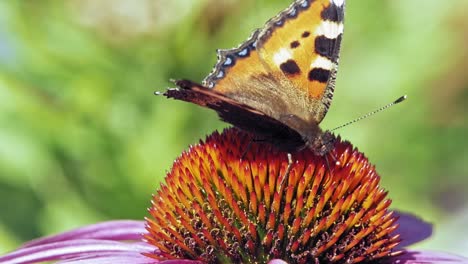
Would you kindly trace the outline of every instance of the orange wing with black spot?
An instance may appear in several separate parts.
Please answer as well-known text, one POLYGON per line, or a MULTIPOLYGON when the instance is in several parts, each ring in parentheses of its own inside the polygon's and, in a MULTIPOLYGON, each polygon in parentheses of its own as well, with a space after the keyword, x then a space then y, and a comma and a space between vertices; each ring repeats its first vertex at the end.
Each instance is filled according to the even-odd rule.
POLYGON ((272 73, 279 78, 280 83, 289 83, 285 86, 294 91, 291 101, 301 110, 294 114, 310 122, 314 121, 318 123, 323 119, 332 101, 339 58, 340 46, 343 32, 344 6, 344 1, 317 0, 315 1, 297 1, 288 8, 270 20, 260 34, 257 43, 257 49, 261 58, 272 73))
POLYGON ((290 140, 303 145, 312 140, 321 133, 318 125, 324 117, 331 103, 339 57, 339 51, 343 30, 344 0, 296 0, 286 9, 268 21, 264 28, 255 30, 249 39, 235 49, 218 51, 218 61, 213 70, 204 80, 201 85, 185 80, 176 82, 180 88, 172 89, 164 94, 168 97, 191 102, 214 109, 225 121, 257 134, 277 134, 264 131, 265 124, 270 124, 272 130, 292 130, 296 132, 290 140), (240 118, 249 119, 249 112, 257 122, 239 122, 240 118), (236 109, 227 115, 223 108, 236 109), (211 95, 213 99, 210 104, 204 103, 211 95), (261 116, 267 117, 264 122, 259 121, 261 116), (234 116, 236 112, 239 116, 234 116))
POLYGON ((278 119, 283 115, 292 114, 299 117, 305 121, 319 123, 324 117, 332 101, 336 73, 338 65, 340 45, 343 32, 344 8, 344 1, 335 0, 303 0, 296 1, 286 9, 268 21, 263 29, 255 31, 247 41, 235 49, 218 51, 218 62, 212 73, 205 78, 203 84, 208 87, 262 111, 278 119))

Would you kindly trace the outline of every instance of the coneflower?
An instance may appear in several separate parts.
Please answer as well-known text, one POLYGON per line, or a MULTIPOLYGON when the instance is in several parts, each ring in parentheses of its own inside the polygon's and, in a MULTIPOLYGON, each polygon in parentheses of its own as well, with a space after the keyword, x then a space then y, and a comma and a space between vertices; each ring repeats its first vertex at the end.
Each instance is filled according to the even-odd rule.
POLYGON ((416 218, 403 215, 405 228, 398 227, 398 214, 388 209, 391 203, 385 190, 379 185, 380 177, 366 157, 348 142, 338 139, 332 151, 337 160, 328 166, 324 158, 316 156, 308 149, 293 154, 291 164, 284 152, 267 143, 254 142, 252 136, 235 128, 230 128, 220 134, 215 132, 203 142, 191 147, 178 158, 153 198, 149 211, 151 216, 144 221, 113 221, 82 228, 59 235, 30 242, 15 251, 0 258, 0 263, 28 263, 57 260, 61 263, 445 263, 468 263, 465 258, 439 253, 407 251, 398 246, 401 240, 420 240, 426 236, 415 238, 411 235, 422 236, 415 228, 429 234, 430 226, 416 218))

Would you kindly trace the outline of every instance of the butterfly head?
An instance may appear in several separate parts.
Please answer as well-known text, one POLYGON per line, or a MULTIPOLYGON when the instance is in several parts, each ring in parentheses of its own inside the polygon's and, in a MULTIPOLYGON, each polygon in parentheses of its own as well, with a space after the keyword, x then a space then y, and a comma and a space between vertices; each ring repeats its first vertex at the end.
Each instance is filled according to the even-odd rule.
POLYGON ((292 114, 287 114, 289 115, 284 115, 279 118, 282 123, 293 129, 299 133, 302 137, 302 141, 303 145, 299 149, 305 148, 307 147, 311 149, 315 155, 320 156, 324 156, 330 152, 334 147, 335 142, 336 138, 333 133, 328 130, 324 131, 320 128, 317 122, 313 120, 306 121, 297 116, 292 114))
POLYGON ((309 141, 307 143, 309 147, 314 153, 315 155, 320 156, 324 156, 328 154, 334 147, 334 143, 335 145, 336 138, 331 132, 327 130, 326 132, 320 133, 315 137, 309 141))

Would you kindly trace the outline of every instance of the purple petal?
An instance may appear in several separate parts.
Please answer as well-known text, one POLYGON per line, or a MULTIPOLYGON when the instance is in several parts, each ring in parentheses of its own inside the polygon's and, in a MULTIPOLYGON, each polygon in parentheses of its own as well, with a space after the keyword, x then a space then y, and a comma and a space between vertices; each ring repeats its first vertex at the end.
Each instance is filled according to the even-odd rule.
POLYGON ((157 263, 159 264, 203 264, 203 262, 191 260, 167 260, 163 261, 157 263))
POLYGON ((402 255, 398 256, 391 259, 389 263, 394 264, 422 264, 420 263, 429 264, 451 264, 458 263, 468 264, 468 259, 463 257, 446 253, 439 252, 419 251, 407 251, 402 255))
POLYGON ((399 225, 398 229, 394 232, 401 235, 401 242, 396 249, 401 249, 410 245, 421 241, 431 236, 432 234, 432 224, 428 223, 417 217, 407 213, 400 212, 394 211, 395 216, 398 216, 399 218, 397 222, 399 225))
POLYGON ((93 239, 114 240, 118 241, 127 240, 141 240, 141 234, 146 232, 145 227, 145 221, 123 220, 119 220, 117 221, 112 221, 104 222, 87 226, 59 234, 30 241, 21 247, 29 247, 48 243, 71 240, 78 239, 93 239))
POLYGON ((269 260, 268 264, 289 264, 285 261, 280 259, 274 259, 270 261, 269 260))
POLYGON ((107 255, 103 255, 95 256, 92 255, 80 258, 76 258, 62 261, 58 262, 58 264, 85 264, 83 263, 90 264, 126 264, 130 263, 135 264, 144 264, 161 263, 156 260, 142 255, 141 253, 133 252, 114 252, 107 255))
POLYGON ((129 264, 127 263, 136 264, 151 264, 155 263, 162 264, 203 264, 202 262, 191 260, 174 260, 160 261, 146 257, 140 254, 132 253, 117 253, 119 254, 114 254, 107 256, 103 256, 91 258, 81 258, 70 260, 58 262, 57 264, 129 264))
POLYGON ((145 243, 126 243, 114 241, 110 241, 90 239, 82 239, 78 240, 74 240, 58 242, 22 248, 1 257, 0 258, 0 263, 6 264, 7 263, 26 263, 56 260, 60 260, 89 256, 99 257, 100 256, 107 256, 111 253, 121 252, 128 253, 155 252, 156 248, 145 243))

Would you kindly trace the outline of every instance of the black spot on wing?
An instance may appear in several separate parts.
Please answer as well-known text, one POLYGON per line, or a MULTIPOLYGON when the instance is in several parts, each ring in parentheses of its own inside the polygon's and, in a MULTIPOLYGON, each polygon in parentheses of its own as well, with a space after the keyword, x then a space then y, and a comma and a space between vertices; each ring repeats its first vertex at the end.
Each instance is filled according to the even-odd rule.
POLYGON ((301 72, 299 67, 295 61, 290 59, 291 60, 289 60, 285 62, 280 65, 280 68, 285 74, 290 75, 300 74, 300 72, 301 72))
POLYGON ((303 31, 302 37, 305 38, 309 37, 310 36, 310 32, 309 31, 305 31, 304 33, 303 31))
POLYGON ((295 48, 296 48, 300 46, 300 42, 298 41, 294 41, 290 43, 290 47, 294 49, 295 48))
POLYGON ((315 42, 315 52, 320 55, 327 58, 331 61, 333 62, 337 62, 338 57, 339 47, 341 40, 342 36, 341 34, 335 39, 330 39, 324 36, 320 36, 316 37, 315 42))
POLYGON ((322 19, 339 23, 342 23, 344 19, 344 5, 340 6, 335 5, 332 0, 331 2, 330 0, 330 5, 321 12, 321 15, 322 19))
POLYGON ((325 83, 329 81, 328 80, 330 76, 330 71, 325 69, 319 68, 313 68, 309 73, 308 77, 310 81, 317 81, 321 83, 325 83))

